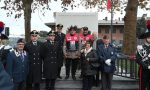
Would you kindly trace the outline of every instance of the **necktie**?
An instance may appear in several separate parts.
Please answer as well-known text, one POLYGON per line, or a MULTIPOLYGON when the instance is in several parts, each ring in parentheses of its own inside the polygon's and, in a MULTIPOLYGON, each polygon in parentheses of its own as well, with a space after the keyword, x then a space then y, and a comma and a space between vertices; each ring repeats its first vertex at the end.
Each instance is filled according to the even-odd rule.
POLYGON ((24 56, 23 52, 20 53, 21 57, 21 60, 24 61, 24 56))

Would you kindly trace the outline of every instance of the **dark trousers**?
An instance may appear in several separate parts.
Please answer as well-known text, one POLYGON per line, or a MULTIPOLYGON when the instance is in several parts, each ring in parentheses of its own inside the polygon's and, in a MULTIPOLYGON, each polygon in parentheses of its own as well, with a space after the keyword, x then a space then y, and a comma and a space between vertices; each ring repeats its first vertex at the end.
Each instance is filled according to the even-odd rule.
POLYGON ((55 80, 57 79, 46 79, 46 80, 45 84, 46 82, 45 86, 45 90, 55 90, 55 80))
POLYGON ((71 67, 71 72, 72 76, 75 76, 78 64, 78 59, 66 59, 66 65, 65 63, 66 71, 66 75, 68 75, 69 77, 70 73, 70 69, 71 67))
POLYGON ((150 86, 149 88, 150 84, 150 70, 146 69, 144 69, 140 68, 139 76, 140 76, 139 84, 141 85, 139 85, 140 87, 139 86, 140 90, 150 90, 150 86))
POLYGON ((99 69, 98 67, 97 72, 95 76, 95 82, 94 80, 95 86, 96 86, 100 85, 99 84, 100 79, 99 81, 100 74, 99 69))
POLYGON ((102 90, 111 90, 112 85, 113 73, 109 73, 103 72, 101 74, 102 86, 102 90))
POLYGON ((60 76, 61 72, 61 67, 58 67, 58 72, 57 76, 60 76))
POLYGON ((25 90, 25 85, 26 87, 25 83, 26 85, 25 81, 23 81, 19 83, 15 83, 14 81, 14 90, 25 90))
POLYGON ((40 83, 36 83, 32 84, 33 83, 29 82, 26 84, 26 90, 40 90, 40 83), (33 86, 32 87, 32 85, 33 85, 33 86))
POLYGON ((94 75, 86 75, 88 76, 83 76, 83 86, 82 90, 91 90, 92 88, 93 81, 94 79, 94 75))

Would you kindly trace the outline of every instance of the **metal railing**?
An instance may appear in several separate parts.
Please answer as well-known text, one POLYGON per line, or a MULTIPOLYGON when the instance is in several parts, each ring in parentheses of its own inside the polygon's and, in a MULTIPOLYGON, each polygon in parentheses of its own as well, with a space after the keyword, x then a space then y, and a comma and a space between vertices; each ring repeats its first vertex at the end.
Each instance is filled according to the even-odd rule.
POLYGON ((116 75, 129 78, 134 79, 138 79, 138 70, 139 66, 136 62, 135 59, 131 58, 128 57, 130 56, 126 56, 125 55, 121 56, 117 59, 116 64, 116 70, 115 75, 116 75))

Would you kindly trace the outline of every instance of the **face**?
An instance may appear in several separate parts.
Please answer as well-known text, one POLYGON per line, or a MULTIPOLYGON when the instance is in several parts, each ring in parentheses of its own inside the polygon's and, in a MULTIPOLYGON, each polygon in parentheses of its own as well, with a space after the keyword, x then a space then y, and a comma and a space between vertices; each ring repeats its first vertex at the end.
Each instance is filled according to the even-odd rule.
POLYGON ((89 43, 86 43, 85 46, 86 49, 89 49, 91 47, 89 43))
POLYGON ((150 37, 148 37, 147 39, 146 37, 146 42, 149 43, 150 43, 150 37))
POLYGON ((17 43, 17 49, 19 50, 23 50, 24 48, 24 43, 20 42, 21 43, 17 43))
POLYGON ((57 32, 62 32, 62 27, 57 27, 57 32))
POLYGON ((85 35, 89 34, 88 33, 88 30, 84 30, 83 33, 85 35))
POLYGON ((49 40, 54 41, 55 39, 55 35, 49 35, 48 38, 49 40))
POLYGON ((70 34, 75 34, 77 32, 73 29, 71 29, 70 32, 70 34))
POLYGON ((103 39, 104 44, 109 44, 110 40, 108 39, 103 39))
POLYGON ((38 35, 31 35, 31 41, 35 42, 36 41, 38 40, 38 35))

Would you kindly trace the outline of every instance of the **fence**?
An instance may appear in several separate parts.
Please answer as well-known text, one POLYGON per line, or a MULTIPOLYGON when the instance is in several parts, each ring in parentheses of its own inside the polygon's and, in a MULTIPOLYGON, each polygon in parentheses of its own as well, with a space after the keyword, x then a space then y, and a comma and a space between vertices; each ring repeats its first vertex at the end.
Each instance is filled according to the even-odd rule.
POLYGON ((115 73, 115 75, 116 75, 129 78, 134 79, 138 79, 138 65, 135 60, 136 59, 131 59, 127 56, 122 56, 118 58, 116 62, 116 69, 117 69, 115 73))

